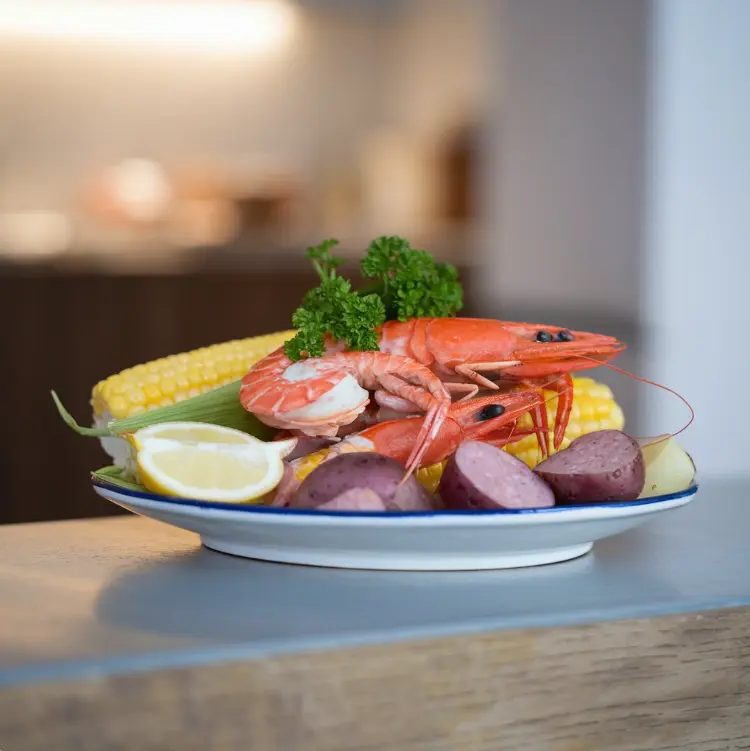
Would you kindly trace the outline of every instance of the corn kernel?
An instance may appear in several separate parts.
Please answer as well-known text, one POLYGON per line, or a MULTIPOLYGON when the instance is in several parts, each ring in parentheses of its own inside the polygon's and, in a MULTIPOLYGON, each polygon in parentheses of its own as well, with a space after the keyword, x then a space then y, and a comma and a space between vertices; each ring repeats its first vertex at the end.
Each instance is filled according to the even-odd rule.
POLYGON ((112 416, 117 419, 125 417, 128 413, 129 403, 123 396, 118 395, 113 397, 112 399, 108 401, 109 410, 112 416))
POLYGON ((114 395, 111 383, 106 383, 100 384, 99 394, 102 400, 106 402, 110 400, 114 395))
POLYGON ((326 448, 313 453, 303 458, 296 464, 294 473, 297 480, 301 482, 319 466, 330 451, 331 450, 326 448))
POLYGON ((594 405, 588 400, 581 405, 580 412, 581 420, 586 421, 591 420, 592 417, 594 417, 595 413, 594 405))
POLYGON ((216 362, 216 371, 219 377, 226 377, 230 374, 231 370, 230 365, 224 358, 216 362))
POLYGON ((147 400, 150 404, 158 401, 163 396, 160 390, 154 383, 146 383, 143 389, 147 400))
POLYGON ((143 390, 139 388, 131 388, 124 395, 127 400, 134 406, 137 404, 143 404, 146 400, 146 396, 143 390))
POLYGON ((108 383, 111 388, 113 394, 122 394, 124 387, 124 379, 119 375, 115 375, 107 379, 106 383, 108 383))
POLYGON ((425 488, 428 492, 434 494, 437 490, 443 471, 448 460, 442 462, 421 468, 415 472, 415 477, 425 488))
POLYGON ((600 418, 606 418, 609 414, 611 410, 611 405, 605 401, 603 401, 595 405, 595 415, 600 418))
POLYGON ((177 384, 174 378, 166 376, 162 379, 161 384, 161 393, 167 396, 172 396, 177 390, 177 384))
POLYGON ((214 368, 210 366, 206 366, 202 368, 202 382, 210 386, 218 380, 218 374, 214 368))

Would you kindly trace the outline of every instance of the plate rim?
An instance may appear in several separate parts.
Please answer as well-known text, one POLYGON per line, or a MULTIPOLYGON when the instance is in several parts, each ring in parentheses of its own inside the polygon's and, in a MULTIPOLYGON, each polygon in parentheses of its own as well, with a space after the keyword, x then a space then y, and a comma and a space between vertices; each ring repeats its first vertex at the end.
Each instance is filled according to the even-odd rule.
POLYGON ((299 509, 264 505, 217 502, 195 499, 165 496, 149 492, 126 488, 98 477, 91 477, 93 487, 139 502, 155 503, 178 510, 228 511, 258 517, 294 518, 381 519, 426 519, 547 517, 576 516, 583 512, 603 512, 630 509, 647 509, 694 496, 700 485, 694 480, 686 489, 672 493, 631 501, 600 502, 525 509, 491 509, 460 510, 452 509, 425 511, 370 511, 299 509))

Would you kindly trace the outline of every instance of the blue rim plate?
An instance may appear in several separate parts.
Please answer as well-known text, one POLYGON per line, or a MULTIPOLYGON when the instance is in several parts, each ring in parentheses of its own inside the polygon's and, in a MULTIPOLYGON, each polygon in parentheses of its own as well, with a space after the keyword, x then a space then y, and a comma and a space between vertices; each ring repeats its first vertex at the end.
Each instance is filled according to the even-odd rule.
POLYGON ((699 486, 694 482, 688 487, 678 492, 633 501, 615 502, 604 502, 557 506, 546 508, 487 510, 392 511, 322 511, 311 509, 296 509, 248 504, 225 503, 167 496, 127 488, 97 477, 92 477, 92 484, 110 492, 114 492, 121 496, 135 499, 174 505, 217 510, 226 510, 253 515, 309 516, 324 517, 390 518, 443 516, 506 516, 560 514, 581 510, 631 508, 647 507, 688 497, 695 494, 699 486))

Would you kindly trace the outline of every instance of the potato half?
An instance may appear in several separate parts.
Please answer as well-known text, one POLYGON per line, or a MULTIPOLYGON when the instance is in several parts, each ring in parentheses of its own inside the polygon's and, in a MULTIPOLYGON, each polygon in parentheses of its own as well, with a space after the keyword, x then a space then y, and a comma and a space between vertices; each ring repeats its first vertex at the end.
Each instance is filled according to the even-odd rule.
POLYGON ((638 439, 644 457, 646 468, 646 475, 644 489, 639 498, 645 498, 679 492, 688 488, 695 479, 696 469, 691 457, 669 434, 660 436, 638 439))

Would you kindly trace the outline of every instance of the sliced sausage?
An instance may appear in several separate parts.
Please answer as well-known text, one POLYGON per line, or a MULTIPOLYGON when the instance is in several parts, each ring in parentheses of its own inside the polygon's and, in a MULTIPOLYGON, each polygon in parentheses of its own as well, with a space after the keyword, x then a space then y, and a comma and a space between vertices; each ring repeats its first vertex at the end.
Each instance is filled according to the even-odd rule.
POLYGON ((645 477, 645 463, 642 451, 637 441, 621 431, 615 430, 603 430, 586 434, 576 439, 565 449, 551 456, 537 465, 534 472, 548 483, 553 490, 558 504, 570 504, 636 500, 644 489, 645 477))
POLYGON ((380 511, 385 512, 387 509, 386 505, 380 496, 369 488, 353 487, 337 496, 331 500, 317 507, 316 510, 325 511, 380 511))
POLYGON ((412 475, 405 483, 401 484, 405 471, 404 466, 392 458, 372 452, 358 452, 341 454, 322 463, 304 479, 289 505, 298 508, 315 508, 334 499, 351 488, 366 488, 376 493, 390 509, 398 510, 418 510, 431 507, 426 490, 412 475))
POLYGON ((447 508, 456 510, 544 508, 554 506, 554 495, 549 486, 524 463, 503 450, 486 443, 470 440, 462 442, 447 463, 438 487, 438 494, 447 508))

